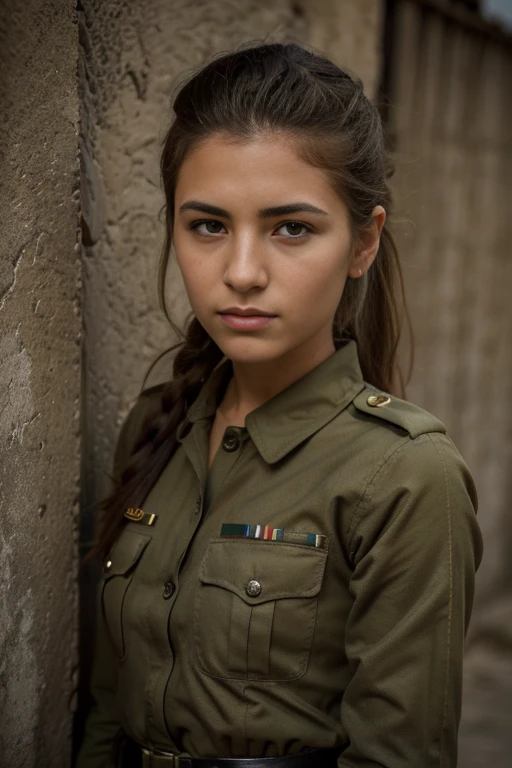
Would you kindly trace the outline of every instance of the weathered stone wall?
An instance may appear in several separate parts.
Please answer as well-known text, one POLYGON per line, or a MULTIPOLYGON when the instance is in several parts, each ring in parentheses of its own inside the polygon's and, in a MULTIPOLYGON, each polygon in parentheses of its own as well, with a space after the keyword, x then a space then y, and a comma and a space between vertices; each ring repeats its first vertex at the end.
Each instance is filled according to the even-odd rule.
POLYGON ((64 768, 69 765, 72 717, 77 673, 77 525, 79 473, 80 353, 79 251, 77 247, 79 178, 77 157, 78 105, 76 90, 77 34, 73 3, 68 0, 29 0, 24 4, 4 0, 1 10, 0 35, 0 339, 0 765, 12 768, 64 768))

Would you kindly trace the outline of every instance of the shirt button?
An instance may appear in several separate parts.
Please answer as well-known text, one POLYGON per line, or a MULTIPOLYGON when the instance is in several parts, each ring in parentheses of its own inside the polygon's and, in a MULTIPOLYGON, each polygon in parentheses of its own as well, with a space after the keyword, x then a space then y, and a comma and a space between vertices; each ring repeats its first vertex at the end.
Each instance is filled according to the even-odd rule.
POLYGON ((195 506, 195 512, 196 514, 200 512, 201 508, 201 497, 199 496, 196 501, 195 506))
POLYGON ((251 597, 257 597, 260 595, 262 588, 260 582, 256 580, 250 580, 246 586, 246 594, 251 597))
POLYGON ((232 433, 227 433, 224 437, 222 441, 222 445, 224 449, 228 452, 233 452, 237 450, 240 444, 240 440, 236 435, 232 433))
POLYGON ((164 583, 163 594, 163 598, 165 599, 169 599, 173 594, 175 590, 175 585, 173 581, 169 580, 164 583))

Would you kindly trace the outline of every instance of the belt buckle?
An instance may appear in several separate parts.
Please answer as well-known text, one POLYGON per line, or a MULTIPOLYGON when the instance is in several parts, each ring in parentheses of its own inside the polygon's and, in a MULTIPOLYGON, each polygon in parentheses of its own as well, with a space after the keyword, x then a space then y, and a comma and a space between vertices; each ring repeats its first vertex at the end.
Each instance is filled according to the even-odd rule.
POLYGON ((181 761, 180 756, 172 753, 160 752, 153 752, 145 748, 141 747, 142 757, 142 768, 168 768, 180 768, 181 761), (157 759, 159 758, 166 758, 165 760, 157 759))

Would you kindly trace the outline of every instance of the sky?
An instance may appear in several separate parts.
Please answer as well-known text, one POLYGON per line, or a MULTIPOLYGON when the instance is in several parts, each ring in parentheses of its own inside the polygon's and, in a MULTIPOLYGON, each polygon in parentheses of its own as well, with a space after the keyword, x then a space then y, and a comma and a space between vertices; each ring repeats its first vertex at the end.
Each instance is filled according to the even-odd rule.
POLYGON ((485 16, 495 15, 501 18, 501 19, 512 31, 512 0, 482 0, 482 8, 485 16))

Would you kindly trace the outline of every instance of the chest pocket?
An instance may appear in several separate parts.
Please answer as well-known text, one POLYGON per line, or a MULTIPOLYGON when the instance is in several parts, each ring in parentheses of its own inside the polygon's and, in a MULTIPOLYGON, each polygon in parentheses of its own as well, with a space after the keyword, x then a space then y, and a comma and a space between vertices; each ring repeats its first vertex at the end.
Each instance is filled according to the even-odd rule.
POLYGON ((107 629, 116 654, 119 658, 123 658, 126 652, 125 643, 125 629, 123 617, 125 600, 135 570, 145 550, 151 539, 149 535, 127 528, 121 534, 111 551, 104 564, 104 574, 101 595, 102 608, 107 629))
POLYGON ((215 677, 254 680, 289 680, 301 677, 307 668, 316 619, 318 594, 323 580, 327 551, 302 545, 279 542, 222 538, 211 540, 201 565, 195 601, 194 620, 195 645, 197 661, 203 672, 215 677))

